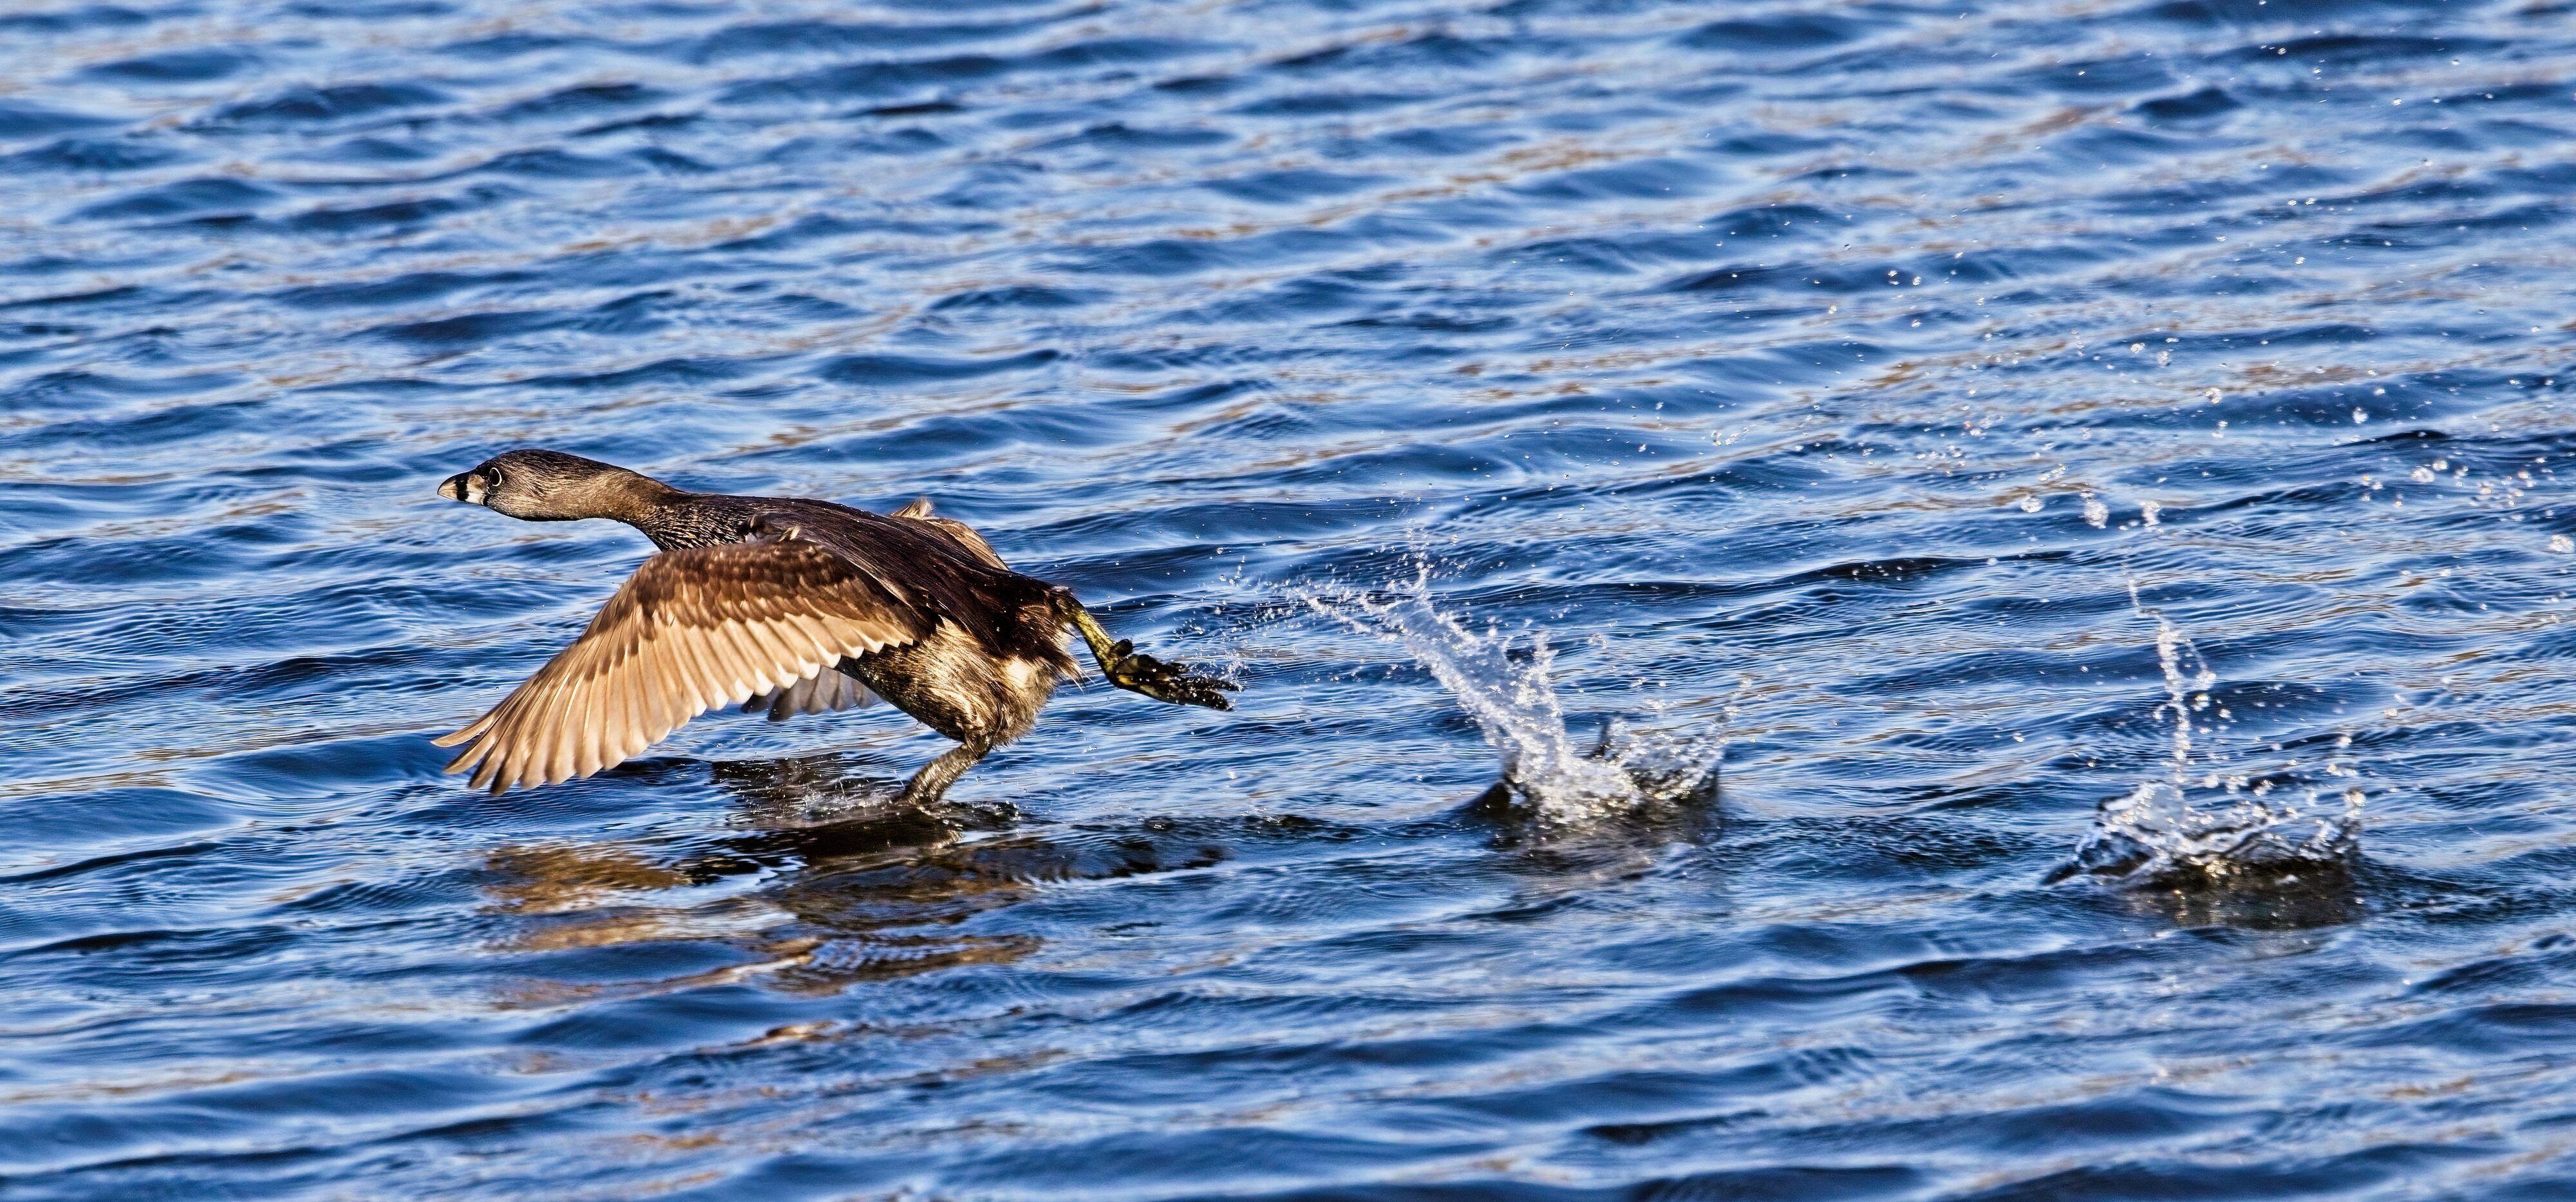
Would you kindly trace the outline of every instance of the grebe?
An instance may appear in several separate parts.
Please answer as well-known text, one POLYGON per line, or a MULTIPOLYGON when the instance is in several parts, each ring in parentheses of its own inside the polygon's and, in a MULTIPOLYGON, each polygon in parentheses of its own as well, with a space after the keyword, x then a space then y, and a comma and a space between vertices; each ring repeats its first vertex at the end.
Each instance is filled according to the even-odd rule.
POLYGON ((640 530, 658 548, 605 604, 579 638, 478 720, 434 742, 465 747, 445 768, 492 792, 582 778, 633 756, 697 714, 727 703, 767 711, 772 720, 863 706, 877 696, 959 744, 915 773, 899 801, 927 805, 994 747, 1027 733, 1059 679, 1081 676, 1063 645, 1068 629, 1080 634, 1111 684, 1166 702, 1232 709, 1223 692, 1239 686, 1137 653, 1127 640, 1114 641, 1068 590, 1009 570, 984 539, 961 522, 934 516, 926 498, 886 516, 819 500, 689 493, 624 468, 560 452, 511 450, 440 483, 439 495, 533 522, 609 518, 640 530))

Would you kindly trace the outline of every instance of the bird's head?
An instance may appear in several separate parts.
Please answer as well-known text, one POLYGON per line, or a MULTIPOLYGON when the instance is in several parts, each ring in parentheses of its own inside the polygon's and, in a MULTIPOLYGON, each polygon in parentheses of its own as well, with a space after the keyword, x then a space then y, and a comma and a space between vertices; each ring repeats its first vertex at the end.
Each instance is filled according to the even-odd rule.
POLYGON ((467 471, 444 479, 436 491, 447 499, 479 505, 522 520, 551 521, 624 516, 643 493, 668 490, 648 478, 624 468, 565 453, 537 448, 506 451, 467 471))

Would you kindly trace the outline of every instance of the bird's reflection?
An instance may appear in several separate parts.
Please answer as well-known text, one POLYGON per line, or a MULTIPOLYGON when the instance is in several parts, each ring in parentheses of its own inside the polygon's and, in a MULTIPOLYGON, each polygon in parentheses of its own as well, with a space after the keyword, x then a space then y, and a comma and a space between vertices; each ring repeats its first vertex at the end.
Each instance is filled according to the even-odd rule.
POLYGON ((714 971, 615 986, 530 981, 519 991, 518 1002, 551 1003, 609 993, 647 993, 756 977, 775 988, 811 993, 964 965, 1010 963, 1037 951, 1043 940, 1032 932, 986 933, 956 929, 977 916, 1018 904, 1046 881, 1123 876, 1214 864, 1229 854, 1215 831, 1149 820, 1121 830, 1071 829, 1039 834, 1017 831, 1018 811, 1008 804, 897 804, 902 781, 863 775, 839 753, 798 758, 709 764, 711 779, 735 800, 734 833, 655 847, 632 842, 513 846, 487 857, 491 910, 523 919, 504 942, 509 950, 530 952, 673 941, 720 942, 744 952, 748 962, 714 971))
MULTIPOLYGON (((603 984, 539 979, 521 982, 509 1001, 548 1004, 748 980, 796 992, 833 992, 856 984, 963 966, 1017 962, 1045 945, 1033 922, 977 921, 1027 901, 1048 882, 1132 876, 1211 866, 1246 842, 1359 838, 1371 831, 1293 816, 1168 816, 1030 828, 1010 803, 900 803, 901 779, 867 774, 865 763, 836 753, 796 758, 707 764, 657 760, 625 770, 661 785, 679 786, 701 771, 734 802, 729 829, 690 838, 512 845, 487 856, 489 910, 511 918, 501 947, 525 954, 620 946, 648 961, 651 944, 670 945, 693 970, 656 979, 603 984), (737 951, 738 963, 706 971, 704 949, 711 942, 737 951)), ((1543 881, 1548 892, 1571 892, 1651 868, 1671 847, 1704 843, 1718 818, 1713 776, 1703 789, 1692 782, 1639 781, 1647 796, 1637 805, 1574 830, 1532 821, 1507 801, 1489 800, 1437 820, 1374 833, 1431 839, 1482 829, 1507 872, 1543 881)))

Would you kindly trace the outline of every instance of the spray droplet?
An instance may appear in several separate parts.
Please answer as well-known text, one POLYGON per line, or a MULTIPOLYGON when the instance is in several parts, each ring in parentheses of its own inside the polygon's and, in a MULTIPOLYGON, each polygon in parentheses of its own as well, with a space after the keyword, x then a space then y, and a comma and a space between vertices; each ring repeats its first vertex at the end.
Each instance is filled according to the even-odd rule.
POLYGON ((2576 540, 2562 534, 2550 536, 2548 543, 2549 550, 2558 553, 2576 552, 2576 540))
POLYGON ((2352 411, 2352 419, 2355 424, 2365 424, 2369 419, 2367 411, 2360 407, 2355 407, 2352 411))
POLYGON ((2023 496, 2019 502, 2019 508, 2025 512, 2034 513, 2040 512, 2043 507, 2043 501, 2037 494, 2023 496))
POLYGON ((2087 523, 2098 529, 2106 526, 2109 510, 2105 503, 2088 494, 2083 497, 2083 513, 2087 523))
POLYGON ((2145 525, 2151 527, 2159 525, 2159 517, 2162 506, 2158 501, 2149 500, 2142 503, 2141 510, 2142 517, 2145 525))

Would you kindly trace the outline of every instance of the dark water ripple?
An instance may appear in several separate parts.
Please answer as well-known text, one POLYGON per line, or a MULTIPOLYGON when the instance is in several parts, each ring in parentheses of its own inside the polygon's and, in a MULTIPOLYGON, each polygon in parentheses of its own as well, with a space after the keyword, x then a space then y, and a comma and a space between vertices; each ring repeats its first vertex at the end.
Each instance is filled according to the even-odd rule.
POLYGON ((28 2, 0 14, 0 1197, 2548 1198, 2576 1193, 2576 830, 2565 463, 2575 20, 2557 3, 2184 0, 2043 5, 1498 3, 133 3, 28 2), (601 778, 494 802, 460 791, 429 744, 568 640, 641 546, 618 530, 521 526, 431 499, 437 478, 523 443, 586 452, 694 485, 896 504, 924 492, 1157 650, 1230 663, 1249 688, 1230 717, 1075 690, 933 817, 888 815, 868 799, 938 745, 884 712, 804 725, 715 718, 601 778), (1397 596, 1426 568, 1432 603, 1476 629, 1547 631, 1576 725, 1624 712, 1672 738, 1731 731, 1723 812, 1534 834, 1460 816, 1496 758, 1431 671, 1306 598, 1397 596), (2137 889, 2042 880, 2173 751, 2150 608, 2205 659, 2195 795, 2363 796, 2359 859, 2295 884, 2137 889))

